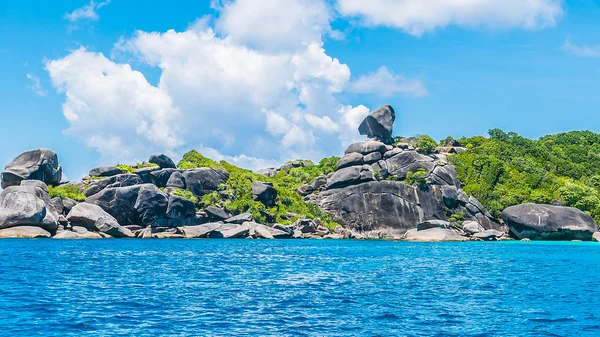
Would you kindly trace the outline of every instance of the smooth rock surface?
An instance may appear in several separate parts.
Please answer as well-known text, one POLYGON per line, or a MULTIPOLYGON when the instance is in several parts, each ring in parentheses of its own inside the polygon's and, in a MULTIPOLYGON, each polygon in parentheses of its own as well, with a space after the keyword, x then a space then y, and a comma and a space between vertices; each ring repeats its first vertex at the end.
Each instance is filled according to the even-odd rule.
POLYGON ((19 226, 15 227, 0 229, 0 238, 50 238, 51 234, 47 231, 42 228, 35 226, 19 226))
POLYGON ((50 185, 57 185, 61 182, 62 176, 62 169, 59 164, 57 154, 48 149, 37 149, 22 153, 6 165, 5 169, 1 174, 1 186, 4 190, 6 187, 19 185, 22 180, 38 180, 50 185))

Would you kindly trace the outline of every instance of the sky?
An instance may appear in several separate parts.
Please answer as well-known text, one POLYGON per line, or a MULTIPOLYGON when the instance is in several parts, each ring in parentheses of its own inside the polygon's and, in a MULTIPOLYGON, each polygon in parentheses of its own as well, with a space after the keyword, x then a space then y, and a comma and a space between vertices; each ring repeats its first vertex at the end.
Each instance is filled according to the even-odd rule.
POLYGON ((318 160, 326 156, 341 155, 348 144, 363 139, 356 127, 368 113, 387 103, 396 109, 395 135, 428 134, 435 138, 486 135, 488 129, 499 128, 533 138, 562 131, 585 130, 600 131, 600 1, 584 0, 277 0, 145 0, 58 0, 52 1, 0 0, 0 167, 23 151, 43 147, 57 152, 67 179, 79 179, 95 166, 142 162, 154 153, 165 153, 177 160, 192 148, 210 157, 252 169, 276 166, 295 158, 318 160))

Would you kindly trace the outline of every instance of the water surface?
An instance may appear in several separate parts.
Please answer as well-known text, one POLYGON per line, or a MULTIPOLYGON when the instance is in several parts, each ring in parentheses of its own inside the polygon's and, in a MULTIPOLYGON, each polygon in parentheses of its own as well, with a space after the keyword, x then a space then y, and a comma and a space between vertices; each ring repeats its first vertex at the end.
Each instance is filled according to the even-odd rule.
POLYGON ((249 240, 0 240, 0 336, 392 336, 600 336, 600 243, 529 243, 513 242, 491 243, 417 243, 373 241, 295 240, 255 241, 249 240))

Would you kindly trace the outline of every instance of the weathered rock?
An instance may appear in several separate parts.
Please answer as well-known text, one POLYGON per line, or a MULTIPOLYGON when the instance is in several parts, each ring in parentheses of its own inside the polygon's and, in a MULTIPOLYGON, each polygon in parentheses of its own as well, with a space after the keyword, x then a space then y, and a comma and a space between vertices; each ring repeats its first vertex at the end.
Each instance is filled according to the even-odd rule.
POLYGON ((153 225, 156 220, 165 216, 168 206, 169 196, 153 185, 147 184, 141 187, 138 193, 138 197, 134 206, 134 208, 137 212, 142 225, 153 225))
POLYGON ((114 166, 101 166, 93 169, 89 171, 89 176, 92 177, 109 177, 117 175, 126 173, 125 171, 121 169, 114 166))
POLYGON ((600 232, 595 232, 592 236, 592 240, 598 242, 600 242, 600 232))
POLYGON ((294 229, 299 231, 303 233, 315 233, 317 230, 318 225, 312 220, 310 219, 298 219, 294 225, 294 229))
POLYGON ((479 222, 470 220, 471 221, 464 221, 462 225, 462 228, 464 232, 470 235, 483 232, 485 231, 485 227, 484 229, 479 222))
POLYGON ((328 187, 329 189, 347 186, 347 185, 356 184, 361 182, 374 180, 373 172, 371 167, 367 165, 362 166, 357 166, 347 167, 340 170, 336 171, 333 175, 328 181, 328 187))
POLYGON ((181 230, 186 238, 205 238, 209 236, 212 232, 222 226, 222 223, 208 223, 195 226, 185 226, 181 228, 181 230))
POLYGON ((165 217, 161 218, 157 218, 154 222, 153 228, 159 227, 170 228, 175 228, 187 226, 194 226, 206 223, 210 220, 208 217, 200 215, 195 215, 184 218, 174 219, 165 217))
POLYGON ((284 239, 291 238, 291 237, 293 233, 293 229, 290 231, 283 230, 279 228, 274 227, 276 226, 270 227, 266 226, 267 229, 275 239, 284 239))
POLYGON ((390 176, 389 175, 389 171, 388 170, 386 161, 382 160, 379 161, 371 165, 371 167, 374 173, 374 178, 378 180, 385 179, 390 176))
POLYGON ((382 154, 379 152, 374 152, 364 156, 364 163, 367 164, 371 164, 375 163, 379 161, 383 158, 382 154))
POLYGON ((347 154, 340 159, 336 164, 335 169, 338 170, 347 167, 361 165, 361 167, 364 163, 364 156, 359 153, 353 152, 347 154))
POLYGON ((249 222, 252 221, 252 217, 253 218, 251 213, 243 213, 229 218, 225 220, 225 223, 242 224, 245 222, 249 222))
POLYGON ((66 198, 62 200, 62 202, 64 207, 63 210, 63 214, 68 214, 73 207, 77 204, 77 201, 74 200, 69 198, 66 198))
POLYGON ((427 220, 417 224, 417 227, 416 227, 418 231, 425 230, 433 228, 440 228, 449 229, 451 228, 451 224, 447 221, 443 220, 427 220))
POLYGON ((4 189, 10 186, 15 186, 19 185, 22 180, 38 180, 51 185, 55 185, 59 184, 62 178, 62 169, 58 162, 58 156, 53 151, 46 149, 38 149, 25 152, 14 158, 12 162, 8 163, 1 175, 1 187, 4 189))
POLYGON ((163 154, 154 154, 149 158, 148 162, 154 164, 158 165, 159 167, 163 169, 168 168, 176 168, 176 166, 172 159, 167 156, 163 154))
POLYGON ((388 159, 394 156, 403 152, 404 151, 400 148, 394 148, 391 150, 389 150, 384 153, 384 159, 388 159))
POLYGON ((255 172, 258 174, 259 174, 263 175, 267 177, 275 177, 277 174, 279 170, 276 168, 265 168, 267 169, 262 169, 255 172))
POLYGON ((364 155, 371 154, 369 153, 377 152, 384 153, 388 151, 385 144, 381 142, 372 140, 365 141, 351 144, 345 151, 346 156, 351 153, 358 153, 364 155))
POLYGON ((172 188, 186 189, 186 186, 184 177, 182 173, 176 171, 172 173, 168 180, 165 187, 172 188))
POLYGON ((315 190, 313 186, 311 185, 305 184, 298 187, 297 192, 299 194, 302 196, 306 196, 314 192, 315 190))
POLYGON ((210 217, 215 220, 225 220, 231 217, 232 216, 223 209, 212 206, 205 207, 205 211, 209 216, 210 217))
POLYGON ((43 192, 48 193, 49 191, 47 184, 42 181, 38 180, 22 180, 19 186, 26 187, 40 188, 43 192))
POLYGON ((433 170, 435 166, 434 159, 430 157, 422 155, 415 151, 405 151, 386 160, 387 167, 390 174, 391 175, 401 180, 406 179, 408 172, 415 172, 422 169, 429 173, 433 170))
POLYGON ((15 227, 0 229, 0 238, 50 238, 51 234, 47 231, 42 228, 35 226, 19 226, 15 227))
POLYGON ((167 184, 172 174, 180 171, 176 169, 161 169, 151 172, 151 179, 153 184, 160 188, 165 187, 166 187, 167 184))
POLYGON ((210 234, 210 238, 222 238, 226 239, 241 238, 245 237, 249 232, 251 227, 249 222, 239 225, 223 225, 221 226, 210 234), (229 228, 226 226, 230 226, 229 228))
POLYGON ((460 182, 459 184, 458 176, 456 170, 453 165, 446 165, 442 166, 436 166, 431 173, 428 178, 428 183, 432 184, 441 185, 448 185, 460 187, 460 182))
POLYGON ((135 174, 118 174, 102 180, 98 180, 93 182, 88 188, 83 191, 83 193, 87 198, 107 188, 111 188, 133 186, 143 184, 143 180, 139 176, 135 174))
POLYGON ((184 198, 180 196, 174 195, 169 195, 168 205, 166 211, 166 217, 173 219, 182 219, 191 216, 195 215, 195 206, 193 202, 184 198))
POLYGON ((333 233, 329 234, 326 235, 322 237, 325 239, 344 239, 344 236, 339 234, 333 233))
POLYGON ((246 222, 246 224, 252 224, 253 228, 254 231, 257 237, 267 239, 273 239, 275 238, 272 234, 268 227, 261 224, 246 222))
POLYGON ((466 241, 469 239, 450 229, 438 228, 432 228, 428 229, 419 231, 414 229, 407 231, 404 240, 408 241, 425 242, 455 242, 466 241))
POLYGON ((581 211, 575 208, 559 206, 534 204, 528 203, 509 207, 503 211, 501 216, 505 223, 509 226, 511 233, 520 239, 527 238, 534 240, 591 240, 593 234, 599 229, 592 217, 581 211))
MULTIPOLYGON (((80 203, 75 206, 67 216, 68 221, 72 223, 82 225, 88 230, 102 232, 118 238, 125 237, 133 237, 133 233, 128 229, 120 225, 114 217, 109 214, 100 207, 96 205, 87 203, 80 203)), ((77 226, 73 226, 74 230, 77 226)))
POLYGON ((66 230, 59 233, 52 237, 54 239, 82 239, 85 237, 84 236, 78 233, 71 231, 66 230))
POLYGON ((503 237, 506 233, 494 230, 484 230, 484 231, 476 233, 473 234, 472 237, 478 239, 486 241, 494 241, 503 237))
POLYGON ((122 225, 137 224, 141 224, 141 219, 135 207, 138 198, 138 194, 143 186, 154 186, 150 184, 144 184, 142 185, 138 185, 125 187, 107 188, 86 199, 86 203, 96 204, 116 219, 118 223, 122 225))
POLYGON ((64 206, 63 201, 61 198, 57 197, 50 199, 50 205, 54 210, 57 214, 62 215, 64 210, 64 206))
POLYGON ((229 178, 229 173, 223 170, 208 168, 199 168, 197 169, 187 170, 183 173, 187 189, 193 193, 197 197, 201 197, 204 195, 217 190, 221 184, 226 183, 229 178))
POLYGON ((265 206, 270 207, 274 206, 276 201, 277 195, 277 190, 274 188, 272 183, 268 183, 257 181, 252 181, 252 194, 253 200, 258 201, 264 204, 265 206))
POLYGON ((312 184, 311 184, 314 190, 319 190, 322 188, 326 187, 327 183, 327 178, 325 175, 321 175, 319 176, 313 180, 312 184))
POLYGON ((43 200, 39 198, 36 194, 26 187, 18 186, 9 186, 0 193, 0 229, 18 226, 37 226, 52 231, 57 228, 57 224, 43 224, 46 217, 46 206, 43 200))
POLYGON ((140 238, 147 239, 152 238, 152 229, 151 227, 147 227, 140 230, 136 233, 136 238, 140 238))
POLYGON ((82 226, 72 225, 72 226, 71 230, 76 233, 81 234, 88 234, 86 233, 90 232, 87 228, 82 226))
POLYGON ((291 236, 294 232, 294 226, 285 226, 281 224, 275 224, 270 228, 288 233, 291 236))
POLYGON ((288 171, 293 168, 314 166, 314 165, 311 161, 305 160, 293 160, 283 165, 279 170, 288 171))
POLYGON ((140 168, 135 170, 134 173, 135 174, 139 176, 143 183, 153 183, 153 177, 151 173, 157 171, 161 169, 159 166, 148 166, 150 167, 146 167, 140 168))
POLYGON ((371 138, 375 138, 387 144, 392 144, 393 142, 392 136, 393 128, 393 124, 395 120, 395 110, 389 105, 385 105, 372 112, 363 120, 358 129, 361 135, 366 135, 371 138))

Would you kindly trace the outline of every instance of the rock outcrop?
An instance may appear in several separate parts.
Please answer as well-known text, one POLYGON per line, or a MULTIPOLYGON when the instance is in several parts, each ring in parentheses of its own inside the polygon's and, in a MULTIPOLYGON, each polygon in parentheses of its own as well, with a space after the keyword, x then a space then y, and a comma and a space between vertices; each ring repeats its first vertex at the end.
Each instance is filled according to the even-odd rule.
POLYGON ((19 186, 21 181, 26 180, 38 180, 48 184, 55 185, 60 183, 62 178, 62 169, 59 164, 57 154, 50 150, 46 149, 38 149, 25 152, 16 157, 13 161, 6 165, 5 169, 1 174, 1 186, 3 189, 11 186, 19 186))
POLYGON ((503 220, 508 226, 512 234, 520 239, 527 238, 533 240, 580 240, 589 241, 598 228, 592 217, 578 209, 570 207, 535 204, 528 203, 509 207, 504 210, 501 216, 503 220))
POLYGON ((360 134, 379 140, 387 144, 392 144, 393 142, 392 136, 393 126, 396 117, 394 109, 389 105, 385 105, 372 112, 363 120, 358 129, 360 134))
POLYGON ((159 167, 163 169, 168 168, 175 168, 177 167, 175 163, 174 163, 172 159, 164 154, 154 154, 149 158, 148 162, 154 164, 158 165, 159 167))

